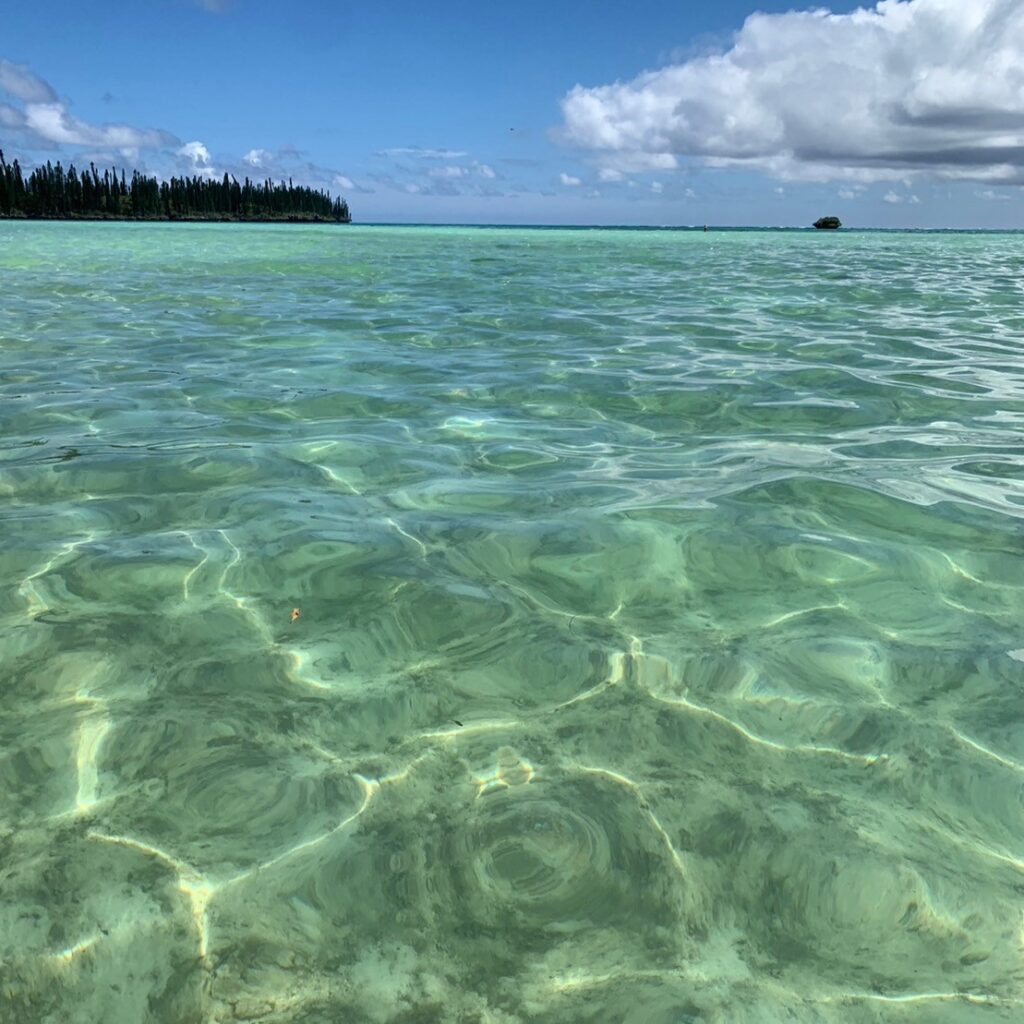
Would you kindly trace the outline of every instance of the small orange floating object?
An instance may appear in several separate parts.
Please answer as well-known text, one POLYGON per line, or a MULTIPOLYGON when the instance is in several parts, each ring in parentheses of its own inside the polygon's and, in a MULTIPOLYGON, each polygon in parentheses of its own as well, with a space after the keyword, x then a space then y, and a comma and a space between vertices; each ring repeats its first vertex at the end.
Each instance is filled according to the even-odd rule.
POLYGON ((300 612, 298 608, 292 608, 290 616, 290 621, 293 622, 297 620, 300 616, 300 612))

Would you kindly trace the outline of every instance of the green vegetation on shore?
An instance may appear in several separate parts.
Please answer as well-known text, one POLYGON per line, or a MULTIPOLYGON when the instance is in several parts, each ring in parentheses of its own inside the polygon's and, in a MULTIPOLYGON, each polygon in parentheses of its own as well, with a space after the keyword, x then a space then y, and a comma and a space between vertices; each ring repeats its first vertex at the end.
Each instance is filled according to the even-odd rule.
POLYGON ((26 179, 16 159, 9 165, 0 150, 0 218, 65 219, 289 221, 325 221, 346 223, 351 220, 346 200, 332 197, 328 192, 268 179, 258 184, 246 178, 243 184, 225 173, 222 179, 173 177, 167 182, 135 172, 128 181, 123 170, 106 170, 101 174, 91 162, 88 169, 78 172, 72 163, 65 172, 60 162, 35 168, 26 179))

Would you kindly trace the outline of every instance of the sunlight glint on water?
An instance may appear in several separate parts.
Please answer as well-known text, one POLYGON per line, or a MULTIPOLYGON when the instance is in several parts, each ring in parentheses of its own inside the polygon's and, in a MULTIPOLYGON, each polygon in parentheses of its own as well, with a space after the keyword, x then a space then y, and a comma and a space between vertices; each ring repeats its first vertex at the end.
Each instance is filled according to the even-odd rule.
POLYGON ((475 1022, 497 1024, 1019 1021, 1024 1015, 1024 692, 1024 238, 1015 236, 0 223, 0 1019, 22 1022, 475 1022))

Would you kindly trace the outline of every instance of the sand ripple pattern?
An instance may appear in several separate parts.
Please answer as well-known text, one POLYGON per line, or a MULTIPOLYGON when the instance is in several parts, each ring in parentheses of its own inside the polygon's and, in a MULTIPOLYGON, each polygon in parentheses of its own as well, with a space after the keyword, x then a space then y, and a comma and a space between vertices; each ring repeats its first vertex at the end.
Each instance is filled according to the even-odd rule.
POLYGON ((1019 895, 1024 874, 1024 545, 1023 239, 1018 235, 609 231, 6 223, 0 231, 0 921, 0 1018, 26 1024, 184 1024, 357 1022, 947 1024, 1020 1020, 1024 1014, 1024 936, 1019 895))

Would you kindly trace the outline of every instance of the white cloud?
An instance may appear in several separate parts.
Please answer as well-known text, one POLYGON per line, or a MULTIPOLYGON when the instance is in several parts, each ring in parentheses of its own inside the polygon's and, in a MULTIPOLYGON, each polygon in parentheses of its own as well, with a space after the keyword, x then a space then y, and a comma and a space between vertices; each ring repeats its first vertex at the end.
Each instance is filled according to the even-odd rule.
POLYGON ((261 168, 273 155, 265 149, 255 148, 247 152, 242 158, 245 163, 254 168, 261 168))
POLYGON ((184 142, 170 133, 156 129, 142 129, 123 124, 94 124, 71 115, 68 101, 59 99, 54 88, 25 67, 0 60, 0 145, 9 159, 17 157, 24 167, 35 163, 34 151, 58 151, 60 157, 79 163, 93 161, 100 165, 125 162, 130 166, 165 177, 168 173, 182 173, 209 178, 227 173, 240 179, 257 167, 261 175, 276 178, 294 177, 295 181, 315 187, 339 187, 353 193, 368 194, 374 191, 329 167, 320 166, 305 158, 304 154, 288 144, 275 150, 252 148, 244 156, 215 165, 208 147, 199 140, 184 142), (60 153, 66 146, 71 153, 60 153))
POLYGON ((418 147, 396 147, 379 151, 378 155, 392 158, 399 157, 411 157, 430 160, 450 160, 459 159, 467 156, 467 152, 444 149, 434 149, 418 147))
POLYGON ((860 194, 860 190, 856 188, 846 187, 842 187, 838 189, 837 194, 839 198, 846 200, 854 200, 858 198, 860 194))
POLYGON ((0 122, 5 128, 18 131, 28 148, 50 148, 67 145, 136 152, 140 149, 162 148, 177 145, 179 140, 167 132, 154 129, 142 129, 119 123, 92 124, 73 116, 48 83, 24 66, 0 59, 0 91, 22 105, 18 107, 9 103, 0 103, 0 122))
POLYGON ((686 188, 684 193, 687 198, 693 199, 697 198, 697 193, 691 188, 686 188))
POLYGON ((774 190, 775 194, 779 196, 785 196, 785 189, 781 187, 776 187, 774 190))
POLYGON ((181 146, 177 151, 178 155, 190 161, 197 167, 208 166, 211 161, 210 153, 205 145, 201 141, 191 141, 181 146))
POLYGON ((487 179, 497 179, 497 174, 493 168, 486 164, 474 162, 474 167, 479 175, 487 179))
POLYGON ((560 173, 560 181, 562 185, 570 187, 580 186, 582 182, 580 178, 575 176, 570 175, 564 172, 560 173))
MULTIPOLYGON (((256 148, 251 149, 241 157, 239 162, 222 164, 217 174, 226 172, 240 179, 255 170, 262 176, 278 181, 289 178, 312 187, 342 189, 350 193, 371 194, 374 190, 333 168, 319 165, 306 158, 304 152, 291 145, 283 145, 276 149, 256 148)), ((179 158, 192 159, 189 153, 179 153, 179 158)), ((197 149, 196 154, 201 164, 202 154, 197 149)), ((210 174, 205 170, 199 170, 201 174, 210 174)), ((207 160, 213 160, 207 151, 207 160)), ((203 143, 196 143, 204 149, 203 143)))
POLYGON ((909 196, 908 202, 913 205, 914 204, 920 204, 920 199, 915 193, 909 196))
POLYGON ((788 179, 900 180, 925 173, 952 179, 1024 182, 1024 5, 1016 0, 882 0, 874 7, 837 15, 824 10, 750 15, 725 53, 699 56, 639 76, 632 81, 590 88, 577 86, 562 99, 565 141, 600 153, 602 162, 628 170, 627 162, 691 156, 715 166, 750 165, 788 179))
POLYGON ((625 176, 621 170, 613 167, 604 167, 599 170, 599 179, 603 182, 619 182, 623 180, 625 176))
POLYGON ((677 158, 671 153, 614 152, 601 154, 599 161, 602 168, 614 170, 626 174, 642 173, 652 171, 660 171, 675 170, 679 165, 677 158))
POLYGON ((79 119, 70 114, 62 102, 42 103, 29 102, 24 109, 24 125, 40 142, 68 145, 83 145, 97 147, 128 148, 158 148, 173 144, 177 141, 170 133, 149 129, 140 129, 124 124, 94 125, 79 119))
POLYGON ((659 181, 652 181, 650 185, 650 191, 656 194, 662 194, 664 189, 664 185, 659 181))
POLYGON ((187 172, 205 178, 219 177, 221 173, 211 162, 211 156, 206 146, 198 140, 193 140, 183 145, 175 151, 177 156, 187 172))
POLYGON ((894 191, 891 190, 883 196, 883 201, 890 204, 899 204, 903 202, 903 197, 894 191))
POLYGON ((1011 197, 1003 192, 997 192, 991 189, 987 189, 974 192, 977 198, 988 201, 1007 201, 1011 197))
POLYGON ((441 167, 433 168, 428 172, 430 177, 442 179, 457 179, 465 177, 469 174, 468 169, 464 167, 455 165, 448 165, 441 167))

